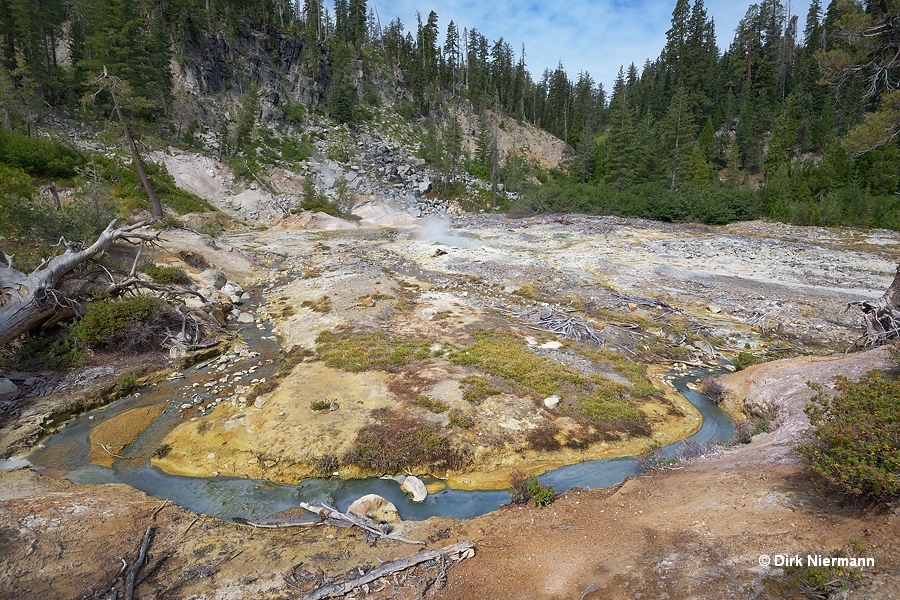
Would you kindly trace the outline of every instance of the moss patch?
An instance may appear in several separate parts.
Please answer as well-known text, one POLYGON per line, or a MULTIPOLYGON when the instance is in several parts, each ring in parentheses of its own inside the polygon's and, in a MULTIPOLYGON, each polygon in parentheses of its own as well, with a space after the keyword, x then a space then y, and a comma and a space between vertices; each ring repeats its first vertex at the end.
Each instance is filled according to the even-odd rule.
POLYGON ((317 353, 329 367, 351 372, 359 372, 374 368, 389 369, 400 367, 414 360, 425 360, 429 355, 430 342, 418 342, 397 336, 391 336, 381 331, 343 331, 335 332, 325 330, 316 337, 317 353))
POLYGON ((474 333, 475 343, 467 348, 454 352, 450 356, 451 361, 458 365, 474 367, 482 371, 499 376, 544 395, 558 394, 564 386, 584 386, 589 380, 573 369, 532 353, 514 335, 507 333, 498 333, 482 330, 474 333))

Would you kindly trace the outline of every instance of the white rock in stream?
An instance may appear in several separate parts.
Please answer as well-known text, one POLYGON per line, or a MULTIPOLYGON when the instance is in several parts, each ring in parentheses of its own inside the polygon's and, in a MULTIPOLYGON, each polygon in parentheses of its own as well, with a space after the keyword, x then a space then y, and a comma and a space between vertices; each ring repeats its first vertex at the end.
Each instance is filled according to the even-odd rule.
POLYGON ((349 507, 346 512, 361 516, 366 516, 377 521, 392 523, 400 522, 400 517, 395 505, 377 494, 369 494, 354 501, 349 507))
POLYGON ((414 476, 407 476, 401 484, 401 489, 411 495, 414 502, 420 502, 424 501, 428 494, 427 490, 423 482, 418 478, 414 476))

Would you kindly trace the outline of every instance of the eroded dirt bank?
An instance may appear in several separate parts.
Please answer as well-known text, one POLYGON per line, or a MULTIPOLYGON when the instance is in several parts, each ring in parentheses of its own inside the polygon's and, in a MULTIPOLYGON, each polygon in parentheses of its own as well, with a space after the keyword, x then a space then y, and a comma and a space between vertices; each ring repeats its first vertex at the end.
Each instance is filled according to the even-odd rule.
MULTIPOLYGON (((660 365, 711 360, 745 351, 765 358, 844 351, 859 334, 855 314, 843 311, 848 301, 877 297, 890 282, 900 247, 895 233, 792 228, 759 222, 722 229, 579 217, 509 220, 499 217, 469 217, 447 227, 327 231, 307 229, 246 233, 228 239, 229 246, 277 263, 274 271, 255 269, 267 300, 263 315, 274 320, 284 348, 305 348, 320 355, 303 358, 261 400, 225 396, 212 412, 185 410, 185 424, 172 434, 164 467, 202 475, 241 465, 241 474, 291 481, 311 471, 323 456, 343 457, 374 409, 394 406, 476 448, 470 469, 498 480, 514 468, 552 465, 619 442, 626 453, 691 429, 689 410, 650 392, 627 365, 635 355, 656 356, 660 365), (550 389, 520 373, 497 372, 458 353, 478 354, 478 330, 511 335, 488 349, 535 357, 566 367, 561 404, 595 392, 578 379, 597 374, 646 416, 651 435, 596 437, 584 446, 584 422, 543 402, 550 389), (385 332, 428 350, 415 360, 349 373, 346 364, 329 365, 320 332, 385 332), (593 354, 532 327, 544 302, 589 320, 612 351, 593 354), (538 450, 528 433, 553 424, 557 449, 538 450), (481 378, 493 392, 470 402, 464 392, 485 390, 467 377, 481 378), (335 401, 336 411, 312 413, 312 401, 335 401), (474 428, 450 423, 449 414, 471 418, 474 428), (448 410, 433 412, 434 401, 444 402, 448 410)), ((759 554, 828 553, 855 540, 875 558, 879 570, 855 597, 897 597, 897 516, 887 509, 842 506, 819 495, 791 450, 804 433, 802 406, 810 395, 806 380, 827 382, 836 374, 857 375, 891 360, 885 351, 825 361, 802 358, 764 364, 727 378, 734 414, 750 404, 778 427, 748 444, 669 470, 634 478, 614 490, 570 491, 548 508, 511 507, 466 522, 437 519, 400 525, 403 536, 428 540, 430 548, 465 539, 476 543, 478 555, 450 571, 446 589, 429 591, 429 598, 690 598, 771 597, 759 554)), ((326 527, 260 531, 194 515, 123 486, 77 486, 23 471, 0 471, 0 584, 16 598, 82 598, 107 584, 121 568, 120 556, 132 561, 147 525, 158 526, 149 561, 172 554, 138 589, 138 598, 286 598, 351 568, 411 554, 416 548, 383 541, 372 547, 357 532, 326 527)), ((401 583, 391 581, 371 598, 416 598, 427 573, 424 569, 401 583)), ((364 360, 343 346, 344 356, 364 360)))

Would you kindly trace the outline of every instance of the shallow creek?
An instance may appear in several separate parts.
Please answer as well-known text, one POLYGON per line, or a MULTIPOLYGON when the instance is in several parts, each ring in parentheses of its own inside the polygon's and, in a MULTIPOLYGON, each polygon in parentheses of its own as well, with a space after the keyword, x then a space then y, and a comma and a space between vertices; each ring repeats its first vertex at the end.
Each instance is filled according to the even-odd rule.
MULTIPOLYGON (((77 417, 43 443, 28 459, 39 472, 55 477, 64 477, 76 483, 124 483, 155 497, 163 498, 194 512, 211 515, 227 520, 237 517, 258 521, 298 520, 293 510, 300 501, 329 504, 342 511, 363 494, 376 493, 394 503, 404 520, 422 520, 434 516, 469 518, 491 512, 511 499, 506 491, 467 491, 444 488, 432 492, 423 503, 413 503, 394 479, 343 480, 336 478, 306 480, 295 485, 225 476, 198 478, 167 474, 150 464, 151 455, 171 429, 188 418, 213 407, 218 393, 220 400, 227 395, 221 389, 226 386, 248 385, 252 379, 271 376, 279 347, 271 335, 269 323, 247 326, 242 333, 246 347, 243 351, 208 361, 186 370, 183 377, 146 388, 105 407, 77 417), (104 423, 135 409, 152 407, 161 414, 150 422, 129 445, 119 451, 104 450, 106 461, 92 461, 91 432, 104 423), (290 517, 278 516, 285 511, 290 511, 290 517), (111 466, 99 466, 96 462, 108 462, 111 466)), ((539 481, 553 486, 560 492, 576 487, 589 489, 612 486, 640 472, 635 457, 618 457, 584 462, 555 469, 540 476, 539 481)), ((734 428, 733 420, 701 393, 689 388, 689 384, 703 378, 709 372, 699 369, 673 380, 673 384, 700 412, 703 418, 701 428, 687 439, 704 445, 710 441, 731 439, 734 428)), ((684 442, 678 441, 662 449, 662 456, 672 456, 684 442)), ((431 490, 442 482, 425 479, 431 490)), ((100 443, 93 442, 95 458, 100 443)))

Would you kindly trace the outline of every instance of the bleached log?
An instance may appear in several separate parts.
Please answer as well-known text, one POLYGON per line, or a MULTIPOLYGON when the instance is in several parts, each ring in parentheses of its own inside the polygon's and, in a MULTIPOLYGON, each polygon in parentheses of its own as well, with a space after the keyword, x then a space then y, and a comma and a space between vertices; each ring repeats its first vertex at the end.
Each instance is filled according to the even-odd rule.
POLYGON ((0 265, 0 345, 5 345, 19 336, 50 320, 63 306, 55 288, 70 271, 104 251, 115 241, 121 239, 154 239, 153 235, 138 231, 145 223, 139 223, 116 228, 114 219, 91 245, 77 251, 68 245, 65 252, 45 261, 28 275, 15 268, 12 256, 2 253, 7 265, 0 265))
POLYGON ((303 508, 318 515, 324 519, 335 519, 345 521, 362 529, 376 536, 415 545, 424 545, 424 542, 420 541, 411 540, 380 530, 374 522, 364 517, 360 517, 349 513, 342 513, 334 509, 328 507, 311 505, 305 502, 300 502, 299 505, 303 508))
POLYGON ((388 562, 355 579, 326 585, 305 594, 298 600, 319 600, 343 596, 355 589, 384 577, 403 571, 418 564, 431 560, 439 560, 442 556, 449 560, 458 561, 474 556, 474 543, 465 541, 434 550, 425 550, 407 558, 388 562))

